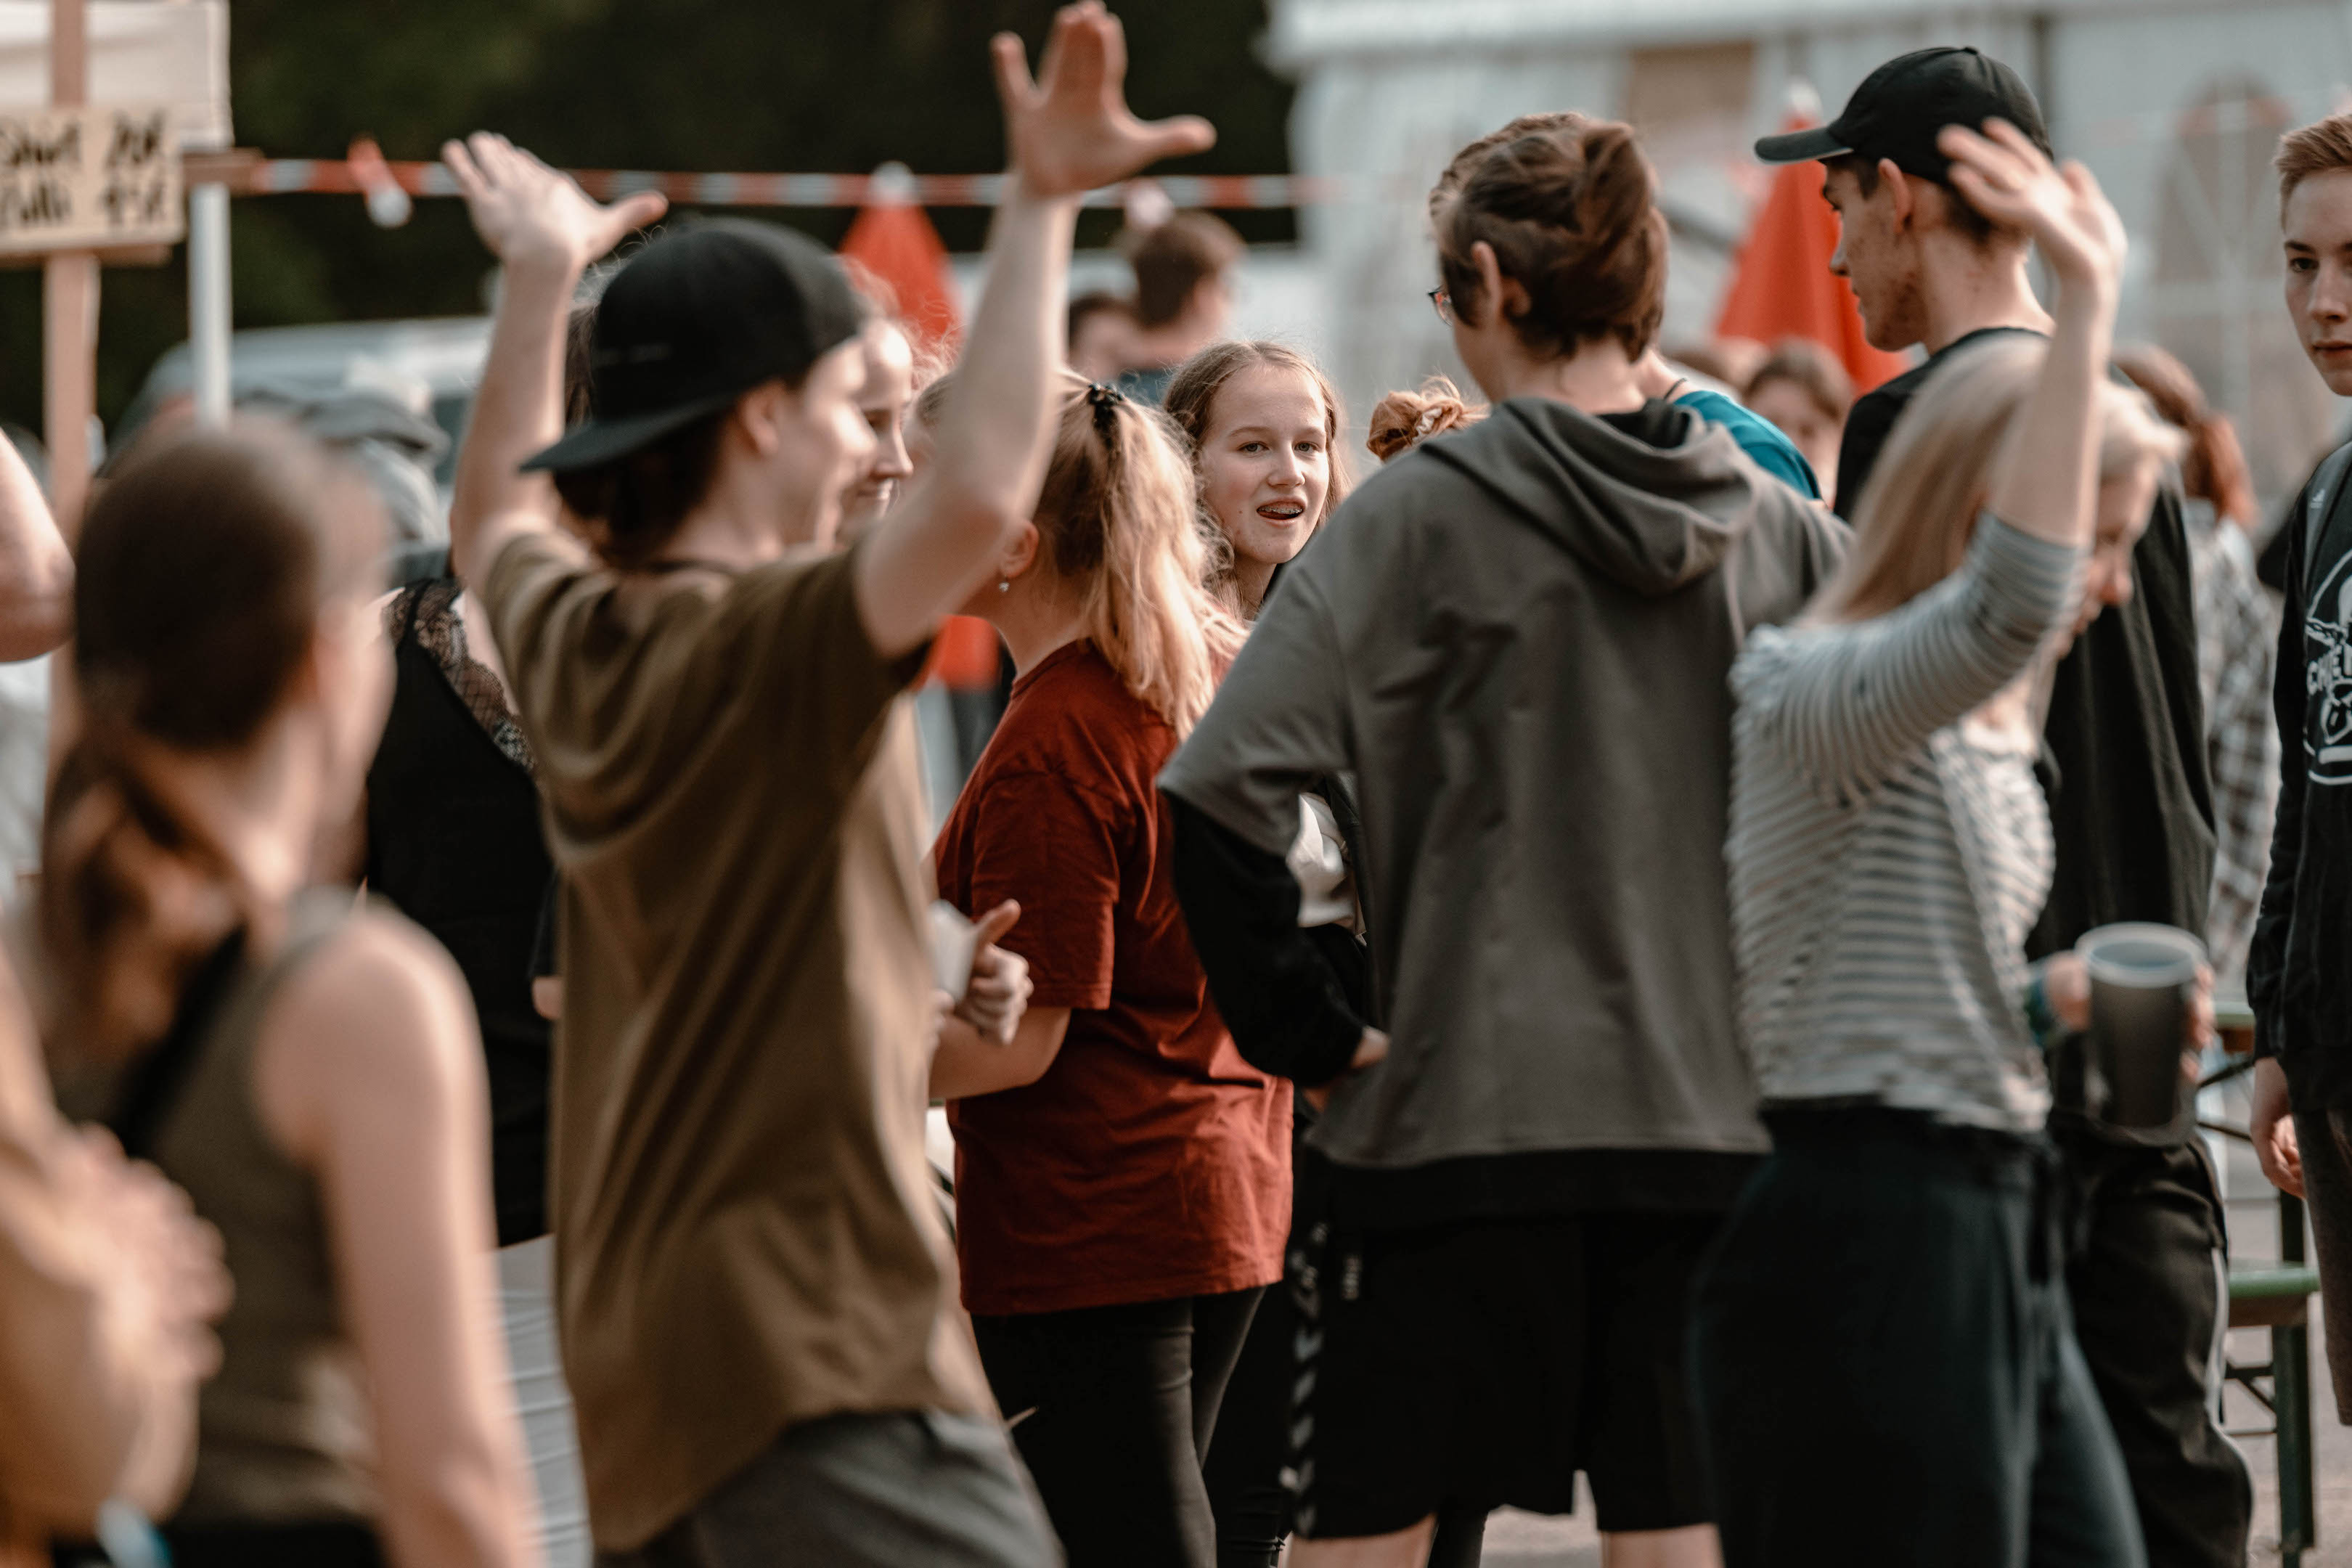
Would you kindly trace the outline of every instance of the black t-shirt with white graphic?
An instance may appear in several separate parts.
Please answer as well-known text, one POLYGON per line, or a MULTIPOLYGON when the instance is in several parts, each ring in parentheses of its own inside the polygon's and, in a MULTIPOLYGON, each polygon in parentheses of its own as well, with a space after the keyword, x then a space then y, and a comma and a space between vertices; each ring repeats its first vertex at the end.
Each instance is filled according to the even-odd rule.
POLYGON ((2316 529, 2311 527, 2309 484, 2285 516, 2285 597, 2273 700, 2282 742, 2282 779, 2269 875, 2248 968, 2248 990, 2257 1018, 2258 1050, 2282 1058, 2296 1109, 2352 1106, 2352 484, 2338 482, 2316 529))

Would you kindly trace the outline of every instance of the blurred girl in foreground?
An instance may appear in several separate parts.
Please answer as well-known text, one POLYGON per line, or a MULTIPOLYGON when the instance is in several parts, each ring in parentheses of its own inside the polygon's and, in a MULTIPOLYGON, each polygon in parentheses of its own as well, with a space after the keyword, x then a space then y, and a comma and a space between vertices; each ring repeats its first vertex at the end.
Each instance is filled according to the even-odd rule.
POLYGON ((97 498, 80 534, 74 651, 84 731, 62 763, 47 824, 38 919, 52 1031, 67 1049, 124 1065, 113 1125, 129 1152, 159 1164, 221 1231, 236 1296, 220 1325, 224 1363, 201 1395, 196 1469, 166 1536, 179 1568, 382 1563, 498 1568, 535 1561, 520 1443, 505 1392, 494 1289, 484 1068, 471 1002, 448 955, 404 920, 307 884, 320 828, 349 815, 383 720, 392 671, 371 610, 384 524, 363 482, 291 432, 249 426, 183 436, 136 458, 97 498))

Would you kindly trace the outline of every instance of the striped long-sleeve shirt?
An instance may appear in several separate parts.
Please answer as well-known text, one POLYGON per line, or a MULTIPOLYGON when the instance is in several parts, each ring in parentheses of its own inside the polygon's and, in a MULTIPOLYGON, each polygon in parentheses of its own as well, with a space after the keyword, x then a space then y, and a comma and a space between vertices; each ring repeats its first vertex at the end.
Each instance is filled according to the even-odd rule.
POLYGON ((2039 1129, 2049 1107, 2041 1062, 2021 1016, 2022 943, 2047 893, 2053 854, 2048 814, 2026 752, 1969 734, 1962 721, 2026 670, 2043 641, 2077 604, 2078 552, 2023 533, 1986 514, 1959 571, 1895 611, 1864 622, 1759 630, 1733 668, 1735 774, 1727 849, 1742 1028, 1767 1104, 1846 1098, 1927 1111, 1949 1121, 2014 1131, 2039 1129))

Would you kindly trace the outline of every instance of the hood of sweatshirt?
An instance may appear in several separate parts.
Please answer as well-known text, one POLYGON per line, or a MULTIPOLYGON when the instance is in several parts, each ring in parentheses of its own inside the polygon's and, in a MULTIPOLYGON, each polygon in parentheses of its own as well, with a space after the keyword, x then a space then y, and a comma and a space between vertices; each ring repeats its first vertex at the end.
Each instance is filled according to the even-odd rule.
POLYGON ((1753 522, 1765 479, 1742 458, 1731 435, 1683 408, 1670 410, 1681 423, 1676 443, 1660 447, 1550 398, 1519 397, 1499 403, 1481 424, 1421 448, 1419 455, 1455 468, 1593 569, 1641 594, 1670 594, 1714 569, 1753 522))

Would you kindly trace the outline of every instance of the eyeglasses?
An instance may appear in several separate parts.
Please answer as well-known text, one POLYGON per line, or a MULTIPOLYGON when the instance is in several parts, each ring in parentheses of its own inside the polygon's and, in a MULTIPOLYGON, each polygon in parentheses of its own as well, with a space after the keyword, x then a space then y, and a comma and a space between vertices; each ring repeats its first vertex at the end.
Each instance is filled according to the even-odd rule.
POLYGON ((1427 295, 1441 322, 1450 326, 1455 322, 1449 290, 1443 285, 1427 291, 1427 295))

